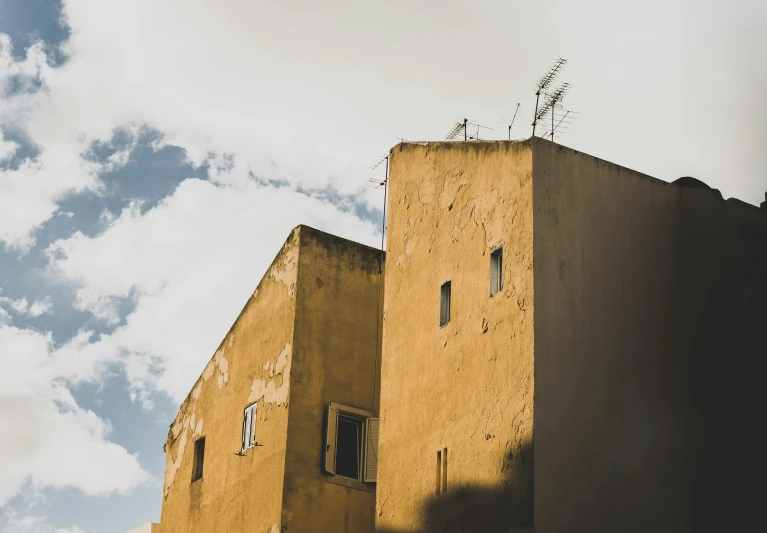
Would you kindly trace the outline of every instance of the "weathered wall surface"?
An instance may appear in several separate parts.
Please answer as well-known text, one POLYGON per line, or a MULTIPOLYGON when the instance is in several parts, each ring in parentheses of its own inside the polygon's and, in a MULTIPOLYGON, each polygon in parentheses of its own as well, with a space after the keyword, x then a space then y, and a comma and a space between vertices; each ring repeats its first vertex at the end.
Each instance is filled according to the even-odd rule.
POLYGON ((383 289, 381 251, 302 226, 300 234, 301 246, 296 294, 296 315, 284 497, 283 526, 290 532, 366 533, 374 530, 375 485, 368 484, 353 488, 327 482, 322 466, 324 442, 325 410, 331 401, 377 412, 376 391, 380 369, 380 327, 383 289))
POLYGON ((731 201, 725 202, 712 191, 666 183, 545 141, 533 141, 533 191, 535 210, 535 447, 535 531, 647 532, 746 531, 764 494, 764 458, 755 448, 765 439, 765 351, 762 330, 767 321, 767 236, 763 211, 731 201))
POLYGON ((535 139, 533 150, 533 183, 535 243, 535 375, 536 531, 679 531, 674 499, 680 493, 681 461, 685 455, 681 405, 675 386, 685 370, 676 363, 678 348, 677 307, 678 187, 557 145, 535 139))
POLYGON ((299 232, 297 228, 292 233, 182 405, 169 433, 166 445, 166 465, 161 524, 162 533, 259 532, 277 533, 280 529, 287 429, 289 388, 292 360, 297 271, 299 259, 299 232), (238 456, 241 446, 244 407, 258 401, 256 436, 259 445, 238 456), (204 471, 202 479, 192 482, 194 440, 205 437, 204 471))
POLYGON ((689 531, 748 531, 761 521, 761 510, 767 494, 764 480, 767 475, 764 447, 767 437, 767 350, 765 331, 767 324, 767 212, 734 200, 723 201, 711 191, 684 187, 680 192, 680 301, 684 306, 680 321, 680 332, 684 341, 678 356, 689 370, 678 386, 685 391, 685 428, 689 443, 684 465, 688 491, 688 505, 694 507, 687 525, 689 531))
POLYGON ((381 398, 381 427, 376 519, 378 531, 508 531, 510 526, 531 525, 533 505, 533 264, 532 155, 529 143, 484 142, 476 143, 402 143, 390 152, 389 207, 381 398), (503 246, 503 292, 490 298, 490 252, 503 246), (446 279, 452 282, 451 322, 440 328, 440 287, 446 279), (436 496, 437 451, 448 448, 447 493, 436 496))

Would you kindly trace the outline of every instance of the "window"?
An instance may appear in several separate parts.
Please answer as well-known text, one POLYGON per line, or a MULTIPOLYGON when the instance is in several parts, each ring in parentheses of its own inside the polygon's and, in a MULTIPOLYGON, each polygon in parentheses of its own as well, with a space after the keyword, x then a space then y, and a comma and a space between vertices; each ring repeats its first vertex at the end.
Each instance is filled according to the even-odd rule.
POLYGON ((202 478, 203 476, 204 451, 205 449, 205 438, 201 438, 194 442, 193 466, 192 479, 193 482, 202 478))
POLYGON ((373 418, 371 412, 360 409, 331 402, 327 412, 325 459, 325 471, 331 474, 359 481, 375 483, 377 474, 377 455, 379 427, 379 418, 373 418))
POLYGON ((438 496, 447 492, 447 460, 448 456, 446 447, 441 450, 437 451, 436 485, 436 495, 438 496))
POLYGON ((441 286, 440 299, 440 326, 446 325, 450 320, 451 292, 451 282, 447 281, 441 286))
POLYGON ((499 248, 491 253, 490 260, 490 295, 492 296, 498 293, 502 290, 502 248, 499 248))
POLYGON ((244 412, 242 440, 242 453, 256 445, 255 435, 256 425, 257 404, 254 403, 246 408, 244 412))

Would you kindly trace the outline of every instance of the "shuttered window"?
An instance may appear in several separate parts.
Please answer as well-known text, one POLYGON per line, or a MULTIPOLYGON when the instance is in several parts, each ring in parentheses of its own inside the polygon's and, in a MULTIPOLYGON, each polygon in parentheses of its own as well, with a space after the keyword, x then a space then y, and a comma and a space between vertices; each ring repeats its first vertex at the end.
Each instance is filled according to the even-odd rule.
POLYGON ((355 407, 341 405, 334 402, 327 408, 325 448, 324 453, 324 469, 327 473, 340 478, 348 478, 362 482, 375 483, 377 476, 377 464, 379 425, 379 419, 371 417, 372 413, 355 407))
POLYGON ((254 403, 246 408, 244 412, 242 443, 242 450, 243 452, 253 447, 256 442, 255 438, 256 428, 256 424, 257 404, 254 403))
POLYGON ((371 482, 375 483, 377 479, 378 453, 379 418, 368 418, 366 422, 366 446, 365 455, 364 482, 371 482))

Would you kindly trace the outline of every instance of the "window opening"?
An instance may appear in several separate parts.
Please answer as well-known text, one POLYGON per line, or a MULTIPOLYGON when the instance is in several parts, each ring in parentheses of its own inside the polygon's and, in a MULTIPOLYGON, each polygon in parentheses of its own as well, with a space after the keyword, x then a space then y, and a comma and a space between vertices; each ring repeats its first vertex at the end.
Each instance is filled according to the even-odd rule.
POLYGON ((502 266, 502 248, 499 248, 491 253, 490 260, 490 295, 492 296, 498 293, 502 290, 502 283, 503 285, 502 274, 503 271, 502 266))
POLYGON ((203 476, 204 453, 205 449, 205 438, 201 438, 196 441, 194 445, 193 466, 193 473, 192 482, 202 478, 203 476))
POLYGON ((450 321, 451 301, 451 282, 447 281, 441 286, 440 299, 440 326, 444 326, 450 321))
POLYGON ((336 455, 336 474, 342 476, 354 479, 360 479, 360 456, 362 429, 362 420, 342 415, 338 417, 336 455))

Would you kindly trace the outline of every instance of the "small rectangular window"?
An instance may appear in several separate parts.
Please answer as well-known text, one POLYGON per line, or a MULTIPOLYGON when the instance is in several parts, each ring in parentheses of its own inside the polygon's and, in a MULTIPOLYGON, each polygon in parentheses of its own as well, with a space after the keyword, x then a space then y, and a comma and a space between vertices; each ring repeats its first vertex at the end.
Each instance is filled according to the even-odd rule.
POLYGON ((441 450, 437 451, 436 486, 436 495, 445 494, 447 491, 447 460, 448 456, 446 447, 441 450))
POLYGON ((490 295, 492 296, 498 293, 502 290, 503 281, 502 276, 503 269, 502 258, 502 248, 499 248, 491 253, 490 260, 490 295))
POLYGON ((257 404, 254 403, 246 408, 244 412, 242 442, 242 450, 243 452, 255 446, 256 442, 255 438, 256 430, 256 424, 257 404))
POLYGON ((442 450, 437 451, 436 475, 436 495, 439 496, 441 491, 441 486, 442 486, 441 482, 442 460, 442 450))
POLYGON ((447 281, 441 286, 440 297, 440 326, 443 326, 450 321, 451 303, 451 282, 447 281))
POLYGON ((201 438, 194 442, 193 469, 192 482, 202 478, 203 476, 204 453, 205 449, 205 438, 201 438))

